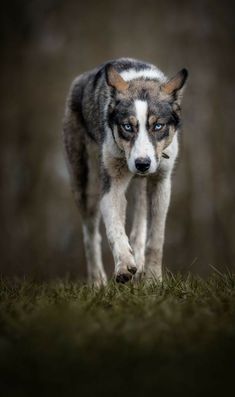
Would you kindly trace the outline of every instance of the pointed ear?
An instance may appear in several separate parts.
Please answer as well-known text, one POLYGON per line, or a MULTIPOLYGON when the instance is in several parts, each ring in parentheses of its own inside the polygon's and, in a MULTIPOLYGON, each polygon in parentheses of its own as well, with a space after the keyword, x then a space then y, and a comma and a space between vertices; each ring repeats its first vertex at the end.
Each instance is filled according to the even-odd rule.
POLYGON ((106 66, 106 80, 108 85, 114 88, 119 91, 123 91, 127 89, 128 89, 129 85, 121 76, 115 69, 111 64, 110 64, 106 66))
POLYGON ((175 99, 179 101, 181 100, 183 93, 183 88, 187 79, 188 75, 188 73, 187 69, 183 69, 176 74, 176 75, 161 86, 161 90, 166 94, 175 96, 175 99))

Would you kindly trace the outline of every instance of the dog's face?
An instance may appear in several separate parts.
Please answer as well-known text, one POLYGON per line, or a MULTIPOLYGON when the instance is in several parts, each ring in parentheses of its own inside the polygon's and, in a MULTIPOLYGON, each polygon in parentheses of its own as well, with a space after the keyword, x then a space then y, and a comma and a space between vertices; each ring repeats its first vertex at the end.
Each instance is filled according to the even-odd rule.
POLYGON ((107 71, 107 82, 113 89, 113 98, 109 108, 109 123, 112 130, 116 143, 120 149, 124 151, 129 170, 133 173, 143 175, 155 173, 159 164, 163 151, 171 143, 180 122, 180 102, 182 95, 182 90, 187 77, 187 71, 184 69, 177 74, 173 79, 161 84, 155 80, 138 79, 127 82, 117 72, 113 67, 109 67, 107 71))

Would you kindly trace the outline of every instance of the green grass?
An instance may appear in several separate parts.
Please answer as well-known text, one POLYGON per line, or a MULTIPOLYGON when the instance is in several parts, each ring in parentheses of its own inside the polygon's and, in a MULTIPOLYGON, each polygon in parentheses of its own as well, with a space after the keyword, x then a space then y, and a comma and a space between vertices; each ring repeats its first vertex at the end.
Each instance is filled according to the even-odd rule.
POLYGON ((118 285, 112 282, 105 288, 97 289, 74 282, 63 280, 48 283, 1 279, 0 284, 0 395, 5 397, 12 396, 119 396, 123 395, 136 396, 168 395, 181 396, 220 396, 229 392, 233 395, 235 368, 235 277, 230 274, 214 276, 206 281, 190 276, 186 278, 167 275, 163 285, 158 282, 122 285, 118 285))

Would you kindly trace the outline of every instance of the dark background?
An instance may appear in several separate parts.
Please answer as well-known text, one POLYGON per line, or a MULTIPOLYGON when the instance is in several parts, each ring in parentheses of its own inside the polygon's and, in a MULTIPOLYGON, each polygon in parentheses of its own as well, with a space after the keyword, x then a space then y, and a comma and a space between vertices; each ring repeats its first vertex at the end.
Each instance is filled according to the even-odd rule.
MULTIPOLYGON (((85 266, 79 215, 73 201, 63 154, 61 130, 65 99, 72 80, 76 75, 109 59, 124 56, 134 57, 154 63, 170 77, 184 66, 189 69, 190 76, 183 104, 184 127, 182 132, 180 155, 174 178, 172 200, 167 223, 164 263, 171 270, 190 271, 205 275, 209 274, 212 264, 225 272, 226 268, 234 269, 235 261, 234 227, 235 223, 234 201, 235 197, 234 172, 235 156, 234 105, 235 101, 234 20, 234 6, 232 1, 215 2, 211 0, 183 1, 124 0, 110 1, 21 0, 1 3, 0 18, 1 65, 1 133, 0 155, 1 187, 1 230, 0 234, 1 254, 1 273, 8 275, 29 275, 33 277, 48 278, 56 276, 85 276, 85 266)), ((112 270, 112 259, 105 241, 104 254, 106 269, 112 270)))

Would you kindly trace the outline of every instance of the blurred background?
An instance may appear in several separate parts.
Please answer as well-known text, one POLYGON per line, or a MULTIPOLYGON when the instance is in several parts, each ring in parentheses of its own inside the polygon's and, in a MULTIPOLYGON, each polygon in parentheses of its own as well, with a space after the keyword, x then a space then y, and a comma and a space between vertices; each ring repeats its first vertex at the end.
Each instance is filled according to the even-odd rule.
MULTIPOLYGON (((164 263, 172 271, 190 271, 205 276, 210 273, 212 264, 223 271, 227 268, 235 269, 235 190, 234 177, 235 155, 234 106, 235 102, 234 15, 234 1, 216 2, 212 0, 183 1, 131 0, 106 1, 88 0, 84 1, 66 0, 14 0, 10 2, 1 2, 0 19, 1 66, 1 130, 0 134, 1 190, 0 272, 5 275, 28 275, 45 279, 59 276, 84 277, 86 273, 79 214, 74 204, 63 154, 61 131, 65 99, 70 85, 75 76, 109 59, 124 56, 134 57, 154 63, 170 77, 184 66, 189 69, 190 76, 183 104, 184 123, 181 138, 180 156, 173 181, 172 201, 167 223, 164 263)), ((110 275, 113 268, 113 263, 105 237, 104 254, 105 266, 110 275)))

